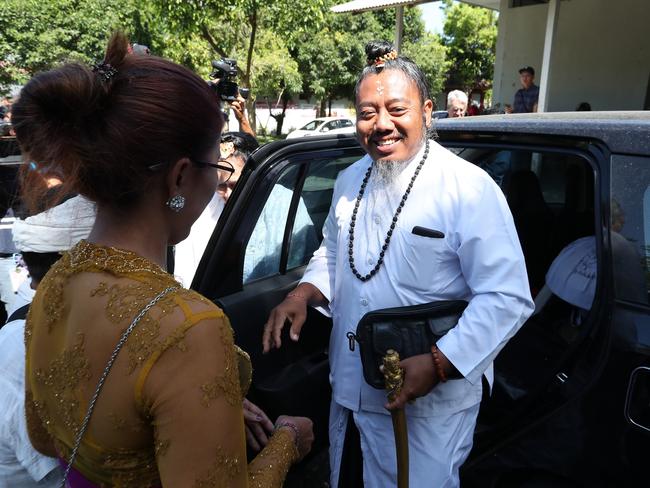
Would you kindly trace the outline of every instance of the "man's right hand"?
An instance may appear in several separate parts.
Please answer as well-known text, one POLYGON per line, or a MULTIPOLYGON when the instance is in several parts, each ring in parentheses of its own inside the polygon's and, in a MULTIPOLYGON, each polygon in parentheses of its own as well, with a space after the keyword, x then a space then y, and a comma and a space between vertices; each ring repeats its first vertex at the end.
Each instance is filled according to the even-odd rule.
POLYGON ((286 321, 289 320, 291 324, 290 333, 291 340, 298 341, 301 329, 306 319, 308 300, 305 296, 295 291, 286 296, 288 297, 271 311, 264 329, 263 340, 263 353, 269 352, 271 348, 279 348, 281 345, 281 333, 286 321))

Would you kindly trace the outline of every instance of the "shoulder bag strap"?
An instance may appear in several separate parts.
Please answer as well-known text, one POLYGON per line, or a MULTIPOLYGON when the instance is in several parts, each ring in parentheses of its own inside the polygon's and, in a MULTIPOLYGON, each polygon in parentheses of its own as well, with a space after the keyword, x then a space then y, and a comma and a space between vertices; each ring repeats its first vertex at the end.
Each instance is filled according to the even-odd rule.
POLYGON ((180 288, 177 286, 172 286, 167 288, 154 297, 140 312, 133 320, 129 327, 125 330, 117 344, 100 378, 95 391, 90 401, 88 409, 81 426, 77 434, 72 452, 59 488, 64 488, 70 471, 72 467, 78 451, 81 441, 86 430, 100 392, 118 354, 132 331, 148 311, 166 295, 180 288))

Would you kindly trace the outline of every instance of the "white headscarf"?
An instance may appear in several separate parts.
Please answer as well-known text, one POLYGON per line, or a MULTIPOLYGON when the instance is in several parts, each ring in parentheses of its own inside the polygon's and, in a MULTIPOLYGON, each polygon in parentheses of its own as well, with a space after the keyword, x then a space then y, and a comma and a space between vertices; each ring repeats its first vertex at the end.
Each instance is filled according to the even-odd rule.
POLYGON ((46 211, 22 220, 18 219, 14 222, 12 229, 13 239, 16 249, 21 252, 33 252, 42 253, 67 251, 79 241, 88 237, 94 224, 96 213, 95 204, 80 195, 68 200, 61 204, 46 211))

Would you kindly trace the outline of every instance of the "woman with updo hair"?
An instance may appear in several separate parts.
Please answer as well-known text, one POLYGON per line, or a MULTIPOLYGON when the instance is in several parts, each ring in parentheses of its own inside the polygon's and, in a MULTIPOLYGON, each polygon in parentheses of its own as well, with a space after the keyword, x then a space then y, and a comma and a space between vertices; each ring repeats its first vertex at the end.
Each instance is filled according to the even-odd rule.
POLYGON ((129 54, 127 37, 119 33, 112 36, 104 60, 93 68, 73 63, 35 76, 23 89, 14 107, 13 120, 25 160, 23 188, 25 202, 42 207, 43 187, 30 184, 33 169, 61 174, 62 186, 55 196, 78 193, 96 202, 97 216, 91 235, 62 256, 41 281, 26 323, 26 405, 29 436, 36 450, 59 458, 71 487, 121 486, 281 486, 290 465, 308 454, 313 437, 310 419, 281 416, 265 449, 247 466, 244 420, 242 402, 252 376, 249 357, 235 346, 227 316, 210 301, 193 291, 184 289, 165 271, 167 246, 183 240, 219 185, 228 178, 232 168, 219 159, 219 136, 223 123, 217 97, 204 80, 183 67, 158 57, 129 54))

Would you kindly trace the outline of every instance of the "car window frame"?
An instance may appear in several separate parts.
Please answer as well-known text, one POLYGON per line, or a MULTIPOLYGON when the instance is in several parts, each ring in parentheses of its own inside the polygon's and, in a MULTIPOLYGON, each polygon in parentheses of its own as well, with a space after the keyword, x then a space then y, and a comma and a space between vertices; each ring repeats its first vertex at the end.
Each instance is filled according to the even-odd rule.
MULTIPOLYGON (((328 157, 334 158, 353 155, 359 159, 365 154, 354 138, 333 135, 324 137, 311 138, 286 144, 282 141, 260 153, 251 155, 246 164, 238 185, 227 203, 209 241, 194 278, 192 288, 214 301, 223 296, 241 291, 246 287, 270 276, 243 283, 242 274, 247 243, 274 186, 289 165, 302 164, 296 183, 283 238, 280 271, 272 276, 289 273, 295 270, 286 270, 289 257, 289 244, 304 182, 308 174, 309 162, 317 157, 328 157), (256 216, 250 221, 246 221, 249 215, 256 216), (273 147, 280 147, 278 151, 273 151, 273 147), (219 276, 220 280, 209 278, 219 276)), ((295 269, 304 269, 305 265, 295 269)))

